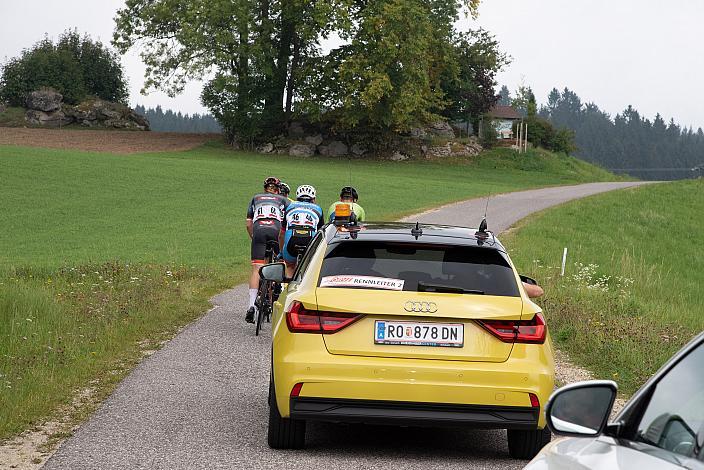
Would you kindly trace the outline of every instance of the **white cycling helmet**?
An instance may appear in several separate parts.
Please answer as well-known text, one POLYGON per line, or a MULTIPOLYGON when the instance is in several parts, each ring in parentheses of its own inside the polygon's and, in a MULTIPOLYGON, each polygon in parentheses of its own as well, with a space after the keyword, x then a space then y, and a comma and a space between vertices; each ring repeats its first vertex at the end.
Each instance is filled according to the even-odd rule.
POLYGON ((314 187, 310 185, 302 185, 297 188, 296 193, 296 198, 299 199, 311 199, 309 200, 315 199, 316 195, 316 191, 314 187))

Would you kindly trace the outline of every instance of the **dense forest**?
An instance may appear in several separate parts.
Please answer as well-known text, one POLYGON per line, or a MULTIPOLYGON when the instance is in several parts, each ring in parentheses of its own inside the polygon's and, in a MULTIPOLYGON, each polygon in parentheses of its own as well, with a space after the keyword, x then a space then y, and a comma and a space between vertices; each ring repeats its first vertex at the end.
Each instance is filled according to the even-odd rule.
POLYGON ((201 115, 197 113, 190 115, 179 112, 175 113, 171 110, 163 111, 160 105, 156 109, 150 108, 146 109, 143 105, 137 105, 135 111, 139 114, 145 116, 149 120, 151 129, 155 131, 168 132, 193 133, 221 133, 222 129, 213 116, 207 114, 201 115))
POLYGON ((576 155, 588 161, 596 163, 606 168, 620 170, 643 179, 679 179, 700 176, 704 173, 701 167, 704 163, 704 132, 700 127, 696 131, 689 127, 681 127, 672 118, 667 123, 659 113, 651 120, 641 115, 634 107, 630 106, 613 118, 594 103, 584 103, 576 93, 566 88, 560 93, 556 88, 550 92, 546 104, 539 108, 538 115, 550 121, 557 127, 565 127, 575 131, 576 155))

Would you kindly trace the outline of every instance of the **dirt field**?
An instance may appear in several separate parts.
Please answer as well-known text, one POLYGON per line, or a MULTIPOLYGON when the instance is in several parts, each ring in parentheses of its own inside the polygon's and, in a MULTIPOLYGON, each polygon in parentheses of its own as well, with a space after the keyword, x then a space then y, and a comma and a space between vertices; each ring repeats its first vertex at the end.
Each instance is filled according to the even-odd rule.
POLYGON ((78 129, 74 130, 19 128, 0 127, 0 145, 12 145, 36 147, 106 152, 121 154, 170 151, 181 151, 191 149, 209 141, 220 139, 218 134, 187 134, 156 132, 122 131, 88 130, 78 129))

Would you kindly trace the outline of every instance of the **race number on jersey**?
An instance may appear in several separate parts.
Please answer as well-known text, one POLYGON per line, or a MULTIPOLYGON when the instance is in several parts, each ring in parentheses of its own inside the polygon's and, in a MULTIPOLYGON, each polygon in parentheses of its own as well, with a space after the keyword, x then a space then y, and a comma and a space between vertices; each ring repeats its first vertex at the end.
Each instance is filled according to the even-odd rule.
POLYGON ((280 207, 272 204, 262 204, 257 206, 254 212, 254 217, 253 219, 255 222, 262 219, 275 219, 279 221, 279 222, 283 221, 283 212, 280 207))
POLYGON ((312 211, 308 209, 294 209, 286 216, 287 226, 292 227, 303 227, 313 229, 317 228, 320 217, 312 211))

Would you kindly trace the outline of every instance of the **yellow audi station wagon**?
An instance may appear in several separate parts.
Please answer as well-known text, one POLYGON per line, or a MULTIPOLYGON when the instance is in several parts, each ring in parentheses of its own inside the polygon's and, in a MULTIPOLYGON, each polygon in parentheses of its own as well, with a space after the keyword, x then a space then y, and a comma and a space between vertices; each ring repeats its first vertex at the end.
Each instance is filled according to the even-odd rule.
POLYGON ((412 426, 507 429, 509 453, 515 458, 530 459, 551 439, 542 409, 554 387, 553 351, 542 311, 525 293, 522 282, 502 244, 490 231, 456 227, 397 223, 327 225, 314 238, 291 279, 285 279, 282 263, 264 266, 260 272, 265 279, 287 283, 275 304, 272 319, 272 366, 270 382, 268 444, 273 448, 303 448, 307 421, 321 421, 412 426))

